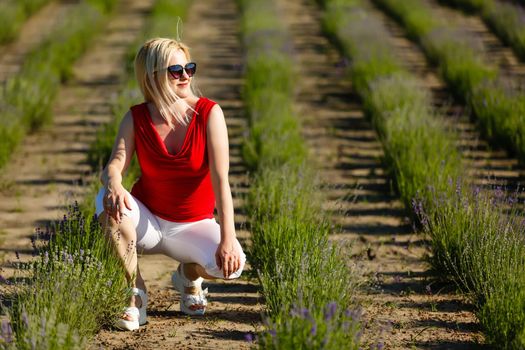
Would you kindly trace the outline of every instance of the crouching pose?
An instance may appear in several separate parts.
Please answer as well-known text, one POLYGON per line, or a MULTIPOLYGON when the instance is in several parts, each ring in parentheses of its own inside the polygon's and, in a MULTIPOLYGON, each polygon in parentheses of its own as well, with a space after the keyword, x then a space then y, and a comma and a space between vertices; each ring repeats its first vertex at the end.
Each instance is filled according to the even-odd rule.
POLYGON ((133 291, 131 300, 117 326, 122 329, 133 330, 146 322, 147 292, 138 267, 137 252, 166 254, 181 263, 172 276, 173 285, 181 294, 180 311, 190 315, 203 315, 207 304, 206 293, 201 287, 203 279, 223 278, 228 279, 239 277, 244 266, 245 256, 235 234, 232 198, 228 180, 229 160, 228 136, 223 113, 219 105, 207 98, 198 96, 194 91, 193 78, 196 72, 196 63, 191 61, 187 46, 177 40, 157 38, 148 41, 141 47, 135 59, 135 74, 146 102, 132 107, 123 118, 110 158, 101 177, 103 187, 96 197, 96 212, 102 225, 124 264, 127 278, 133 291), (122 175, 128 167, 134 153, 136 153, 142 174, 129 193, 122 186, 122 175), (220 225, 213 219, 216 205, 220 225))

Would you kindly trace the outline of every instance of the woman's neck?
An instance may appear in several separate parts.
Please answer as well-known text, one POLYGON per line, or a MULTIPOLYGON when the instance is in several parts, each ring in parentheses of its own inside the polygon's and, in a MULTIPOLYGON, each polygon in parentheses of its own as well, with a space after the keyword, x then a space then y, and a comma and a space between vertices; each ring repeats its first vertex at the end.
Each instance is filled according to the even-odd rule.
MULTIPOLYGON (((191 116, 194 110, 199 99, 199 97, 192 95, 185 98, 181 98, 177 103, 176 107, 176 111, 182 116, 191 116)), ((155 104, 151 100, 148 104, 148 108, 154 120, 160 120, 158 121, 164 120, 159 110, 155 104)), ((175 119, 173 124, 179 124, 175 119)))

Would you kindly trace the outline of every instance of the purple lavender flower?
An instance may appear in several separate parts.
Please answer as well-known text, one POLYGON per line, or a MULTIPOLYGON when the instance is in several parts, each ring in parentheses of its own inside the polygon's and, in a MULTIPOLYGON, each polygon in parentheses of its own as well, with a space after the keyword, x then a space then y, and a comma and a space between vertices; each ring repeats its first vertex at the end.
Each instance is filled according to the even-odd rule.
POLYGON ((25 310, 22 313, 22 320, 24 324, 26 327, 27 329, 29 326, 29 322, 27 314, 25 310))
POLYGON ((328 303, 326 308, 324 316, 327 321, 332 319, 336 312, 337 308, 337 303, 332 301, 333 302, 328 303))
POLYGON ((501 199, 504 195, 504 192, 501 186, 496 186, 494 194, 497 199, 501 199))
POLYGON ((314 336, 317 334, 317 325, 315 324, 313 324, 311 328, 310 333, 313 337, 314 336))
POLYGON ((7 320, 3 320, 1 326, 1 334, 5 341, 8 343, 12 342, 12 330, 10 322, 7 320))
POLYGON ((432 293, 431 287, 429 283, 428 285, 426 285, 425 289, 427 293, 427 294, 431 295, 432 293))
POLYGON ((33 250, 37 251, 35 250, 37 250, 36 243, 36 238, 35 236, 31 236, 30 239, 33 250))
POLYGON ((42 316, 41 319, 41 337, 44 338, 46 337, 46 320, 45 316, 42 316))
POLYGON ((250 333, 246 333, 244 336, 245 341, 250 342, 254 341, 252 340, 254 339, 252 334, 250 333))

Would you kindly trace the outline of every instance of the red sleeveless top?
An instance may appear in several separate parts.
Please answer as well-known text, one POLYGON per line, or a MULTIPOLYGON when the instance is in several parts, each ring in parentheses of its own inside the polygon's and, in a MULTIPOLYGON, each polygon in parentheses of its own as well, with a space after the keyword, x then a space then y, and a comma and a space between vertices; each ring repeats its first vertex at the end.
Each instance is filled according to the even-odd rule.
POLYGON ((195 111, 188 127, 182 147, 178 153, 174 154, 169 153, 163 141, 155 128, 146 103, 135 105, 131 109, 134 125, 135 147, 142 174, 131 190, 131 194, 138 199, 154 214, 163 219, 175 222, 190 222, 213 217, 215 202, 208 163, 207 146, 207 123, 210 110, 216 103, 201 96, 195 107, 195 111))

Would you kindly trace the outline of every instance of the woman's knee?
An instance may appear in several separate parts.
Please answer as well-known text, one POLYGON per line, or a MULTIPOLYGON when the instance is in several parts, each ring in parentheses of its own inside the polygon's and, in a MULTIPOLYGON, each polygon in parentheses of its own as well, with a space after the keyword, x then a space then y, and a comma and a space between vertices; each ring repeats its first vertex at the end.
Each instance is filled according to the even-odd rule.
POLYGON ((116 222, 118 221, 110 215, 104 211, 98 215, 98 220, 106 237, 117 240, 123 238, 128 241, 136 241, 136 232, 134 228, 131 220, 127 217, 123 216, 120 222, 116 222))

